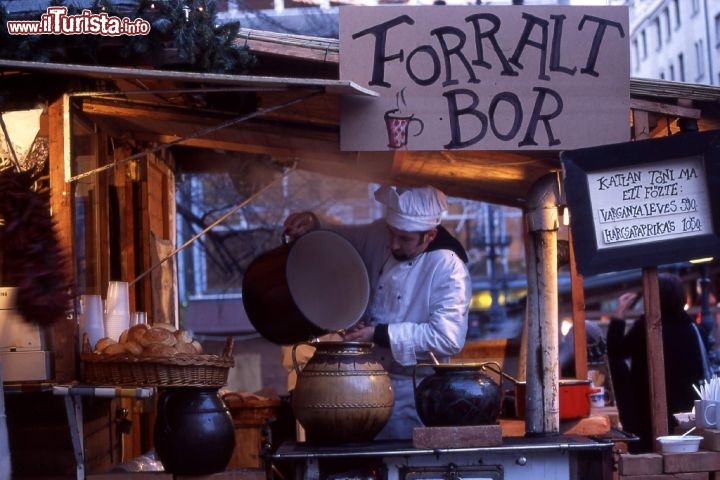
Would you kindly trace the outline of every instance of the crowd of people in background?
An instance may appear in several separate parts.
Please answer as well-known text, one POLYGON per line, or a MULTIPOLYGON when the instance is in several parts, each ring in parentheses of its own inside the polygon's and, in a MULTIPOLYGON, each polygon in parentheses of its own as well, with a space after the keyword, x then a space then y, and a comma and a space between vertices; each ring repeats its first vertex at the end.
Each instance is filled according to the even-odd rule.
MULTIPOLYGON (((652 452, 654 445, 652 428, 651 395, 647 351, 645 315, 640 316, 628 329, 625 322, 626 315, 638 298, 638 293, 628 292, 619 296, 615 312, 610 321, 607 332, 608 359, 613 380, 619 416, 625 430, 637 435, 639 440, 628 445, 630 453, 652 452)), ((690 411, 697 397, 693 387, 710 375, 706 348, 708 335, 697 327, 695 320, 685 311, 687 300, 686 290, 681 278, 675 274, 663 273, 658 278, 666 395, 669 432, 678 424, 672 413, 690 411)))
MULTIPOLYGON (((710 293, 704 311, 699 307, 700 298, 677 274, 661 273, 658 277, 668 420, 668 431, 672 432, 678 422, 672 414, 691 411, 697 395, 693 388, 720 371, 720 314, 717 310, 715 294, 710 293), (687 313, 692 305, 693 314, 687 313)), ((613 402, 617 407, 623 429, 637 436, 638 440, 627 445, 631 453, 653 452, 654 444, 650 403, 650 377, 648 369, 645 318, 642 308, 642 296, 637 292, 623 292, 616 300, 615 309, 605 332, 595 320, 585 320, 588 365, 607 362, 612 382, 613 402)), ((575 378, 573 328, 561 339, 559 351, 560 376, 564 378, 575 378)))

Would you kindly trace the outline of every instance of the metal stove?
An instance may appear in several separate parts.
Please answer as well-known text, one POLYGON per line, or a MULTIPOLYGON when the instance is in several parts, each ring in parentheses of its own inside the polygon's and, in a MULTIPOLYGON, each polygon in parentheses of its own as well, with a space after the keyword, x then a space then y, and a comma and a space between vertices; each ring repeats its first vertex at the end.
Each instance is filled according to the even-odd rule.
POLYGON ((41 330, 38 326, 25 321, 15 308, 15 298, 17 289, 13 287, 0 287, 0 361, 2 365, 2 380, 6 382, 27 381, 44 381, 51 378, 51 360, 50 352, 46 350, 45 341, 41 330))
POLYGON ((523 437, 505 437, 501 446, 445 449, 423 449, 413 447, 412 442, 380 441, 363 444, 328 446, 314 446, 310 444, 292 442, 282 444, 270 457, 270 462, 279 469, 283 463, 292 463, 298 479, 307 480, 444 480, 457 479, 498 480, 509 479, 524 480, 535 478, 565 480, 577 478, 603 480, 612 479, 612 442, 579 436, 552 435, 535 438, 523 437), (350 468, 359 465, 372 467, 360 470, 332 471, 327 465, 350 468))

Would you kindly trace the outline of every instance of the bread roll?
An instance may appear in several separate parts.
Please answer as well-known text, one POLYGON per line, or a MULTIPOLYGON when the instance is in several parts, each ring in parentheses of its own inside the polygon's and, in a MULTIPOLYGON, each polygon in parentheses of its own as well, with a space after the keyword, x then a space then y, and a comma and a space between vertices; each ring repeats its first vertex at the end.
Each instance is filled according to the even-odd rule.
POLYGON ((178 352, 178 353, 185 354, 187 354, 194 355, 198 353, 192 343, 182 342, 178 342, 175 346, 175 347, 178 352))
POLYGON ((169 332, 174 333, 177 329, 174 325, 169 323, 163 322, 157 322, 159 323, 155 323, 151 326, 154 328, 162 328, 169 331, 169 332))
POLYGON ((128 353, 130 353, 134 355, 139 356, 143 353, 143 347, 138 343, 134 341, 130 340, 123 344, 128 353))
POLYGON ((102 350, 102 354, 107 355, 115 355, 126 354, 127 352, 124 344, 118 343, 113 343, 108 345, 102 350))
POLYGON ((181 330, 183 329, 179 330, 175 330, 174 334, 178 343, 191 343, 193 340, 192 335, 186 330, 181 330))
POLYGON ((199 341, 195 340, 191 342, 193 346, 194 347, 197 354, 202 354, 203 352, 203 348, 199 341))
POLYGON ((141 337, 139 343, 146 348, 151 345, 160 344, 170 346, 174 346, 176 342, 176 339, 173 333, 163 328, 152 327, 141 337))
POLYGON ((144 349, 142 354, 143 356, 160 357, 170 357, 174 356, 178 353, 176 349, 172 346, 156 343, 148 346, 144 349))
POLYGON ((96 343, 95 347, 95 351, 96 353, 100 353, 104 351, 109 345, 117 343, 117 341, 109 337, 104 337, 100 339, 96 343))
POLYGON ((139 344, 141 339, 150 328, 147 324, 139 324, 135 325, 128 330, 128 336, 127 341, 133 341, 139 344))

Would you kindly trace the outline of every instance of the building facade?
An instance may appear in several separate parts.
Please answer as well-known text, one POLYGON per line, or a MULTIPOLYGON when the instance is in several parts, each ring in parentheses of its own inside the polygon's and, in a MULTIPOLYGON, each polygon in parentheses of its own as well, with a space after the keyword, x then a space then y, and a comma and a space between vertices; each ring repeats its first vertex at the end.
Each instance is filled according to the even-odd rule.
POLYGON ((720 84, 720 0, 630 0, 628 4, 630 9, 631 43, 631 76, 638 78, 649 78, 690 83, 714 85, 720 84))

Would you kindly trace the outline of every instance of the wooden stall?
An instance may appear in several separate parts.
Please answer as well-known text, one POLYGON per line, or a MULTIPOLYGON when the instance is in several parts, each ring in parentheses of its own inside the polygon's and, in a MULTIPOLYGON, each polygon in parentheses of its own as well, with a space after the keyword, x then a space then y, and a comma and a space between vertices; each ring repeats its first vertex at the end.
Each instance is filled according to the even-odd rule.
MULTIPOLYGON (((240 41, 271 67, 248 76, 133 68, 0 60, 0 89, 23 87, 22 94, 6 98, 5 110, 23 110, 31 103, 43 109, 38 137, 46 143, 52 214, 61 247, 73 261, 67 271, 82 293, 104 294, 102 290, 113 278, 133 280, 130 298, 132 309, 149 312, 153 318, 174 322, 175 288, 162 288, 164 269, 173 268, 172 262, 161 263, 178 247, 175 243, 175 176, 185 172, 229 171, 246 162, 268 161, 281 170, 294 168, 374 182, 410 185, 433 184, 450 195, 528 209, 539 180, 562 173, 557 150, 340 151, 339 125, 342 98, 365 100, 378 97, 373 90, 339 78, 339 44, 336 40, 242 31, 240 41)), ((81 378, 75 310, 71 309, 67 317, 48 331, 54 374, 40 385, 23 382, 5 387, 15 466, 19 478, 53 472, 60 477, 76 474, 76 463, 61 398, 50 394, 53 385, 68 384, 81 378), (37 427, 47 429, 52 442, 31 442, 37 427), (44 463, 28 461, 28 448, 44 463), (48 416, 32 416, 36 410, 47 411, 48 416)), ((714 87, 630 78, 630 101, 627 127, 632 141, 678 134, 678 121, 693 121, 701 132, 720 128, 720 89, 714 87)), ((153 404, 142 399, 83 399, 85 418, 81 431, 85 444, 86 473, 102 473, 114 464, 145 452, 152 444, 153 404), (123 420, 131 421, 130 433, 122 433, 123 420)), ((576 276, 574 310, 577 341, 582 342, 583 321, 582 279, 576 276)), ((493 354, 524 354, 514 345, 493 345, 493 354)), ((578 374, 586 370, 583 348, 576 349, 578 374)), ((475 343, 468 348, 483 352, 483 346, 475 343)))

